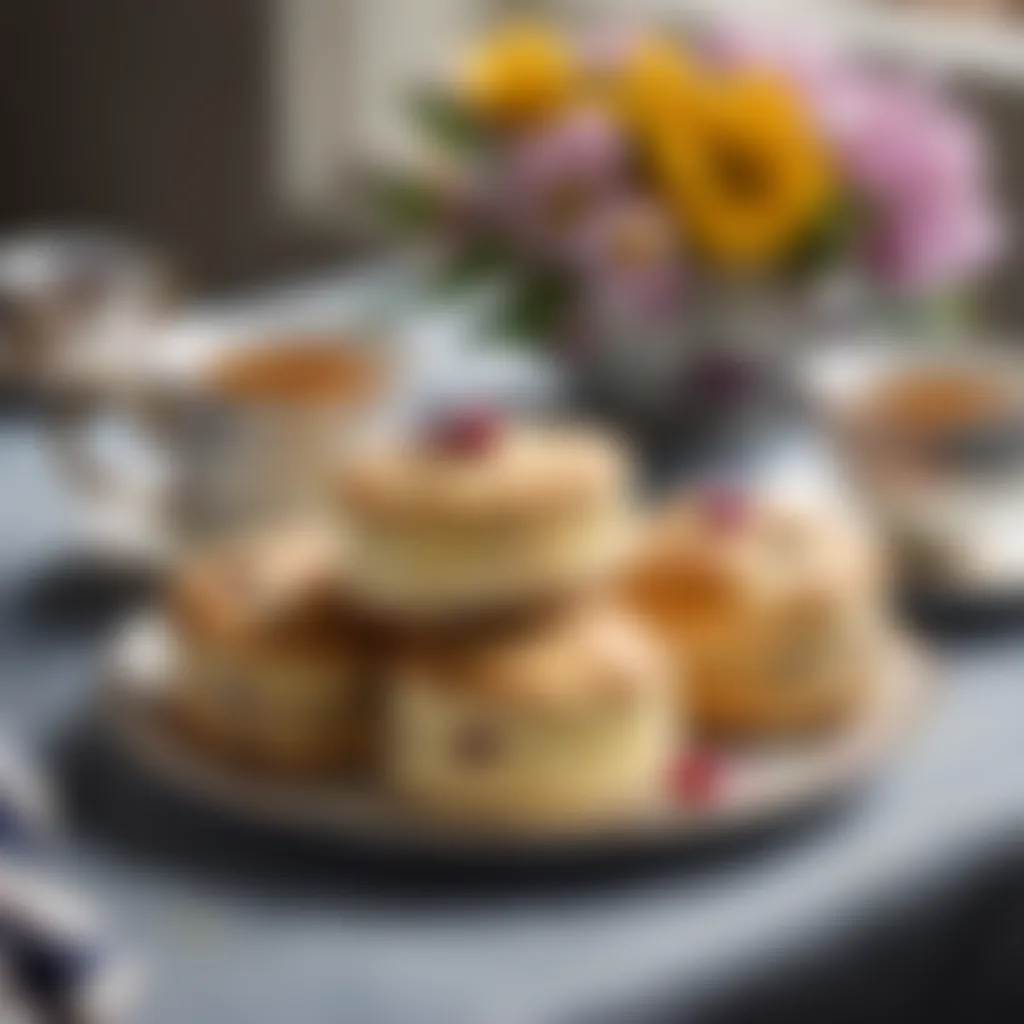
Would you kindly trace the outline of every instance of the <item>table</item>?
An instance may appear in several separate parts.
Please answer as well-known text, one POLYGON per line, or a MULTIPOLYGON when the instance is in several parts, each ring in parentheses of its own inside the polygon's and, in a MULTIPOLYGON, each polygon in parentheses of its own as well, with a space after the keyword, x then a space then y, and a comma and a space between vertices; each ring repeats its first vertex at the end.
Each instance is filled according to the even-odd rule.
MULTIPOLYGON (((1024 877, 1020 839, 1024 816, 1024 632, 1001 631, 939 638, 936 654, 941 677, 931 717, 888 771, 856 798, 791 831, 716 856, 531 878, 436 877, 415 869, 339 859, 334 865, 259 849, 235 833, 227 838, 137 791, 130 774, 90 760, 88 745, 49 763, 82 780, 92 819, 60 836, 46 856, 50 867, 99 899, 151 975, 139 1024, 537 1024, 703 1020, 800 1020, 807 1013, 822 1021, 952 1019, 1019 1020, 1024 997, 1012 980, 1024 946, 1024 877)), ((74 505, 55 476, 34 414, 4 409, 0 424, 0 714, 4 727, 40 752, 77 720, 87 699, 102 641, 134 592, 69 567, 65 554, 74 505)))

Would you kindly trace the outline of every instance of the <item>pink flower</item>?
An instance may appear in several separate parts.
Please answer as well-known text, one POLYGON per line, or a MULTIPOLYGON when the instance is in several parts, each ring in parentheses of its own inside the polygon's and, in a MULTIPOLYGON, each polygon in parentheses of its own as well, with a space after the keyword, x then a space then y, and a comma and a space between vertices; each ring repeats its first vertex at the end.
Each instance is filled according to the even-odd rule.
POLYGON ((504 209, 500 212, 511 235, 528 249, 544 255, 560 258, 569 250, 579 226, 601 202, 617 188, 624 170, 624 143, 614 124, 605 114, 595 108, 582 108, 516 142, 509 152, 501 192, 504 209))
POLYGON ((865 252, 870 266, 885 284, 904 292, 930 291, 960 283, 982 269, 999 253, 1001 237, 991 193, 985 150, 971 120, 937 92, 898 80, 874 78, 859 85, 860 98, 844 118, 836 118, 832 126, 834 144, 842 166, 869 209, 865 252))
POLYGON ((867 239, 865 253, 869 266, 886 283, 901 291, 915 293, 931 291, 965 280, 990 263, 1002 248, 1003 233, 991 210, 985 205, 966 199, 954 213, 950 206, 933 214, 924 203, 916 210, 911 204, 905 209, 879 218, 874 231, 867 239))
POLYGON ((675 236, 665 215, 656 205, 642 198, 625 194, 616 197, 594 212, 577 237, 575 259, 591 306, 612 314, 649 320, 669 317, 679 313, 685 294, 683 267, 675 236))

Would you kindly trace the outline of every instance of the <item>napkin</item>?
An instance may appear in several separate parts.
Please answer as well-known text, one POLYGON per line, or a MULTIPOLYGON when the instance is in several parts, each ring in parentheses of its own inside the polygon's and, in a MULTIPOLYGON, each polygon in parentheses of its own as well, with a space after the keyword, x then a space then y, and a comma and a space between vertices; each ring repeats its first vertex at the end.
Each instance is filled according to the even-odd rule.
POLYGON ((123 956, 114 951, 92 908, 76 897, 7 860, 0 860, 0 1021, 21 1024, 118 1024, 126 1019, 137 994, 138 974, 123 956))

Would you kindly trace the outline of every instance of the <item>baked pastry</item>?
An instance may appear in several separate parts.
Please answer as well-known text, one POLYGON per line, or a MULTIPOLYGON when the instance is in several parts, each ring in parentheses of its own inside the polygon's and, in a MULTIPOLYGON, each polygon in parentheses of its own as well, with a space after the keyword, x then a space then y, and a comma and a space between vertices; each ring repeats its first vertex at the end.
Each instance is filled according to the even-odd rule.
POLYGON ((315 532, 304 531, 247 536, 197 554, 185 564, 171 586, 169 605, 181 653, 181 670, 170 695, 172 720, 210 751, 244 764, 286 774, 313 774, 351 767, 365 755, 369 733, 363 638, 358 620, 338 590, 333 563, 337 561, 327 540, 315 532))
POLYGON ((437 818, 497 827, 554 829, 641 814, 656 803, 675 744, 677 727, 668 663, 663 652, 633 616, 603 598, 587 598, 480 629, 432 637, 409 648, 392 668, 382 754, 388 783, 412 807, 437 818))
POLYGON ((786 734, 826 727, 853 713, 869 687, 884 627, 882 572, 871 543, 854 526, 806 506, 756 499, 739 491, 715 490, 674 502, 655 518, 625 585, 630 601, 661 637, 685 672, 685 701, 695 727, 712 733, 758 735, 786 734))
POLYGON ((485 414, 464 414, 448 419, 415 439, 382 444, 353 457, 343 472, 339 495, 349 543, 348 570, 353 591, 366 603, 404 617, 434 617, 520 605, 597 580, 620 564, 631 536, 632 508, 626 460, 611 439, 571 428, 511 426, 485 414))

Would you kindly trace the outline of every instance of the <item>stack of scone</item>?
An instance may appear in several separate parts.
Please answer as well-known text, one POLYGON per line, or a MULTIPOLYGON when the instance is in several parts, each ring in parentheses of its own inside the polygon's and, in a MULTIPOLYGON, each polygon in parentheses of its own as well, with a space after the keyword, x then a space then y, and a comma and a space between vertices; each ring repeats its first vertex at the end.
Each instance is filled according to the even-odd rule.
POLYGON ((338 484, 338 533, 329 546, 312 537, 259 537, 200 554, 178 574, 171 605, 185 652, 183 678, 174 698, 176 721, 223 757, 261 767, 323 774, 347 770, 372 748, 376 775, 407 806, 440 818, 523 827, 552 827, 642 813, 654 806, 678 740, 668 658, 642 625, 612 594, 635 537, 636 521, 628 459, 604 436, 573 428, 513 426, 486 415, 449 416, 415 437, 382 441, 348 459, 338 484))
POLYGON ((247 539, 198 556, 184 567, 172 591, 172 607, 185 650, 183 678, 174 700, 176 721, 210 750, 267 770, 332 775, 363 766, 406 808, 439 819, 504 828, 561 828, 632 818, 661 806, 672 766, 694 732, 752 737, 790 735, 834 726, 856 713, 872 680, 884 622, 882 576, 869 544, 831 518, 722 490, 671 501, 641 531, 626 455, 604 435, 574 427, 513 425, 482 414, 446 418, 413 438, 382 440, 348 459, 337 484, 337 535, 328 539, 303 535, 247 539))
POLYGON ((559 826, 641 812, 653 804, 675 745, 668 662, 640 624, 607 593, 633 542, 636 523, 628 460, 613 442, 589 431, 558 427, 511 426, 488 416, 464 415, 448 419, 414 440, 384 444, 352 461, 341 483, 340 497, 347 523, 349 582, 358 599, 405 628, 405 640, 387 667, 389 688, 382 744, 382 776, 407 805, 441 817, 500 825, 559 826))

